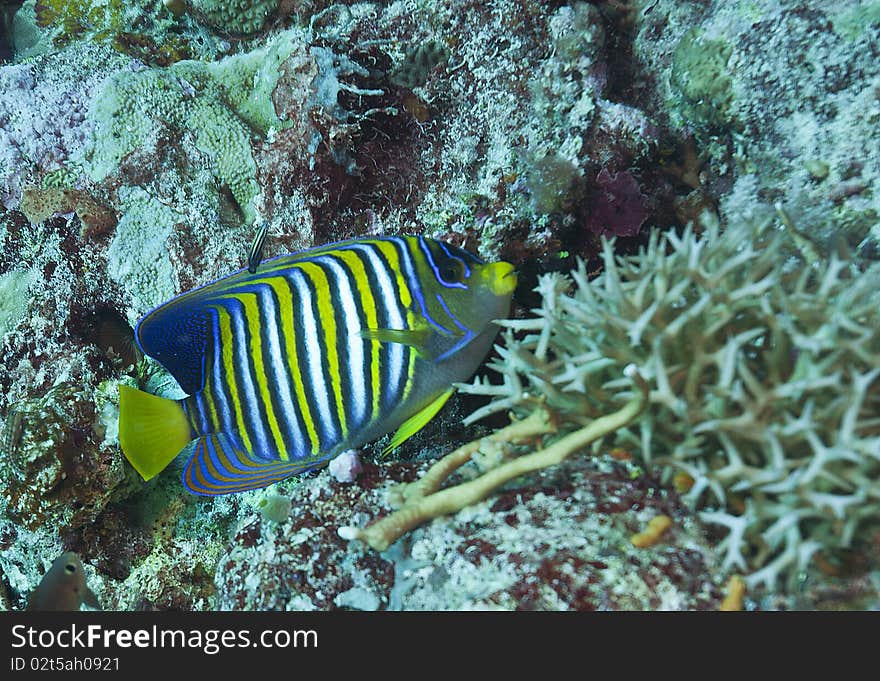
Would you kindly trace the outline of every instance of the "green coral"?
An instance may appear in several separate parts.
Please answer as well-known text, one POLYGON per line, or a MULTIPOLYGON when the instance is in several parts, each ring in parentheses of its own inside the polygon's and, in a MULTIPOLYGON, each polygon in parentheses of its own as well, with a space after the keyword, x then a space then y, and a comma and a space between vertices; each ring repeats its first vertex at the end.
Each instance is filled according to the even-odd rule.
POLYGON ((880 3, 876 0, 865 0, 856 4, 833 4, 829 6, 833 26, 836 33, 851 41, 855 41, 861 38, 873 27, 880 24, 880 3))
POLYGON ((108 253, 108 272, 113 279, 123 284, 131 291, 137 309, 150 309, 175 295, 173 269, 166 244, 175 224, 184 219, 181 214, 156 199, 139 187, 121 187, 119 191, 122 216, 117 225, 108 253))
POLYGON ((273 128, 279 129, 287 124, 278 117, 272 97, 288 58, 303 47, 302 36, 296 29, 279 33, 267 46, 253 50, 247 53, 233 56, 206 65, 206 71, 222 91, 222 96, 235 113, 256 132, 263 135, 273 128))
POLYGON ((37 24, 42 27, 52 29, 53 43, 57 46, 65 45, 73 39, 86 36, 95 41, 106 41, 126 26, 125 12, 127 4, 120 0, 106 0, 99 2, 88 0, 37 0, 34 5, 37 24))
POLYGON ((451 53, 447 45, 442 41, 434 39, 412 46, 407 52, 403 59, 392 72, 389 79, 393 83, 403 87, 412 88, 419 87, 425 84, 434 68, 443 63, 448 62, 451 53))
POLYGON ((189 130, 194 133, 196 146, 210 157, 219 181, 227 185, 241 208, 246 212, 258 189, 255 178, 256 171, 250 148, 250 133, 243 122, 226 103, 222 89, 208 74, 206 66, 195 62, 181 62, 170 70, 150 69, 132 73, 121 73, 112 77, 105 86, 95 109, 96 125, 93 148, 90 160, 90 173, 94 179, 101 179, 115 170, 126 155, 143 145, 159 120, 181 132, 189 130))
POLYGON ((231 34, 248 35, 259 31, 265 23, 268 16, 275 11, 278 5, 278 0, 189 0, 189 6, 200 20, 212 27, 231 34))
POLYGON ((267 47, 209 64, 195 61, 180 61, 167 68, 155 68, 114 74, 105 84, 92 113, 95 124, 93 143, 87 157, 87 170, 93 179, 99 180, 114 172, 126 156, 143 145, 158 126, 167 126, 179 133, 192 133, 197 148, 208 155, 218 181, 226 185, 249 222, 255 218, 252 201, 259 191, 250 140, 254 133, 264 134, 272 127, 281 127, 282 123, 275 114, 271 94, 281 74, 279 67, 294 49, 295 42, 288 33, 283 33, 267 47))
POLYGON ((849 548, 880 520, 880 266, 832 257, 811 264, 794 249, 789 235, 768 218, 732 223, 722 232, 717 221, 709 221, 702 236, 688 228, 683 235, 653 233, 647 248, 634 257, 616 258, 610 242, 604 243, 604 272, 590 282, 583 266, 568 278, 555 274, 541 278, 538 289, 544 301, 536 319, 506 322, 505 345, 493 367, 505 377, 501 386, 478 382, 466 391, 493 396, 493 401, 470 419, 508 409, 523 417, 541 404, 565 416, 559 422, 590 421, 632 395, 629 382, 620 378, 623 367, 632 362, 652 385, 651 403, 637 424, 621 432, 618 443, 641 451, 645 464, 694 483, 684 498, 702 510, 701 519, 728 531, 719 545, 725 569, 749 572, 747 583, 773 589, 780 577, 793 578, 806 567, 814 552, 849 548))
POLYGON ((70 163, 60 168, 46 173, 41 180, 41 186, 43 189, 50 188, 73 188, 77 180, 81 176, 82 168, 76 163, 70 163))
POLYGON ((724 126, 733 123, 732 106, 734 96, 731 76, 728 71, 728 66, 732 53, 732 45, 724 38, 710 39, 706 37, 701 29, 693 28, 684 34, 674 51, 671 76, 671 82, 678 89, 685 99, 685 115, 695 121, 715 126, 724 126))
POLYGON ((213 45, 202 36, 191 42, 180 35, 175 17, 163 7, 161 0, 138 0, 132 3, 119 0, 28 0, 16 18, 16 47, 27 50, 27 54, 40 52, 48 47, 38 35, 26 36, 19 43, 18 34, 37 30, 45 36, 44 40, 56 48, 62 48, 76 41, 110 45, 116 50, 149 63, 165 65, 190 57, 190 46, 203 47, 210 53, 213 45), (137 33, 131 30, 137 26, 137 33))

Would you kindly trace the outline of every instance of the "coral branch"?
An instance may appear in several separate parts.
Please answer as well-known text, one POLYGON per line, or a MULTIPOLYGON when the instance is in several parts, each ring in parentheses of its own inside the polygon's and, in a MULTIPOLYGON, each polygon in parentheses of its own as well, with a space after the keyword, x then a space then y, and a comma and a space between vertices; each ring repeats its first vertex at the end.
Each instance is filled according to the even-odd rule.
POLYGON ((491 444, 500 443, 517 444, 536 437, 553 432, 555 428, 547 411, 541 408, 525 419, 514 422, 501 430, 462 446, 438 461, 417 481, 400 486, 396 492, 403 503, 398 505, 405 505, 436 492, 445 480, 458 468, 471 460, 473 455, 491 444))
MULTIPOLYGON (((437 488, 444 478, 461 465, 479 448, 479 441, 461 448, 434 466, 425 477, 417 495, 392 514, 365 528, 341 527, 338 531, 340 537, 350 540, 355 539, 361 540, 377 551, 383 551, 408 531, 431 519, 456 512, 483 499, 500 486, 519 476, 556 465, 594 441, 627 425, 637 418, 648 402, 649 392, 647 385, 630 364, 625 373, 637 383, 639 390, 620 410, 597 419, 588 425, 558 440, 547 447, 507 462, 470 481, 436 492, 429 491, 437 488)), ((510 426, 504 431, 522 438, 520 431, 541 432, 547 416, 536 412, 534 421, 527 425, 528 419, 510 426)), ((491 439, 497 442, 502 430, 491 439)))

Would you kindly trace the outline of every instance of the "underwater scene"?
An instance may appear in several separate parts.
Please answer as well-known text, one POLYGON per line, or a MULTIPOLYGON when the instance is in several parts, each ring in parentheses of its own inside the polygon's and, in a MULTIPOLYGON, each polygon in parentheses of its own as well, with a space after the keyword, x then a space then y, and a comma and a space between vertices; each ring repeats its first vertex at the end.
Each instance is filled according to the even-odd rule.
POLYGON ((880 600, 880 0, 408 0, 336 3, 322 0, 0 0, 0 610, 307 611, 875 610, 880 600))

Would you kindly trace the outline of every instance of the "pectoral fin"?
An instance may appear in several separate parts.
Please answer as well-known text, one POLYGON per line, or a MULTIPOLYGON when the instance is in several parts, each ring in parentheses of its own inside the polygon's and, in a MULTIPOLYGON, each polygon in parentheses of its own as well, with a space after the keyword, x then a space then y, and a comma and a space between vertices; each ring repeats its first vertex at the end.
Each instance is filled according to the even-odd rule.
POLYGON ((455 389, 451 388, 443 393, 421 410, 405 421, 396 432, 392 438, 391 442, 382 451, 383 456, 399 446, 410 437, 420 430, 436 415, 453 393, 455 389))
POLYGON ((422 358, 431 359, 432 354, 428 348, 430 338, 433 332, 429 326, 425 325, 410 329, 361 329, 360 335, 364 338, 385 343, 396 343, 411 346, 422 358))

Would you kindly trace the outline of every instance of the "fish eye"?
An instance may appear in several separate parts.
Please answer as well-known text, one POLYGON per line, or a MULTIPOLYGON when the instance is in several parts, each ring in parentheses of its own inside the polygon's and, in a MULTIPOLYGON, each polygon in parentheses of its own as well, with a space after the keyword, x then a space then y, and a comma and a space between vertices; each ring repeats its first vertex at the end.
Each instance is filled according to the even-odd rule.
POLYGON ((463 281, 465 277, 465 266, 459 259, 449 258, 440 266, 439 273, 444 281, 452 283, 458 283, 463 281))
POLYGON ((65 567, 65 571, 72 574, 76 572, 76 566, 72 564, 67 564, 65 567))

